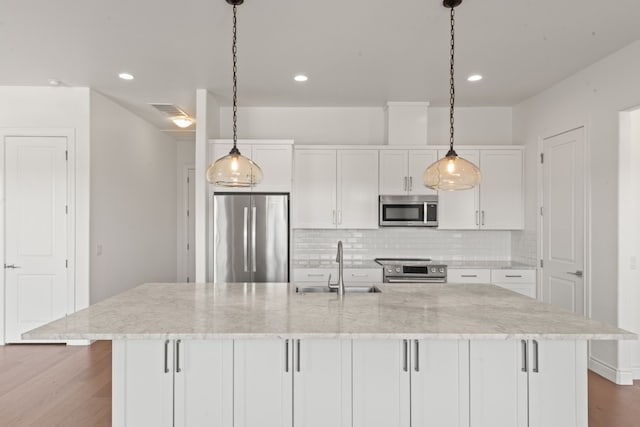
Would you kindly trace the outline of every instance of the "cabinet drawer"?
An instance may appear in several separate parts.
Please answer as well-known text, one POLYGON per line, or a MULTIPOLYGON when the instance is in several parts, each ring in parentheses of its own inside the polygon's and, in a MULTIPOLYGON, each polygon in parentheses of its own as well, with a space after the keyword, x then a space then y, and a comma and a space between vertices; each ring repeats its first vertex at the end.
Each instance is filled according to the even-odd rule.
POLYGON ((536 271, 532 269, 523 270, 507 269, 492 269, 491 272, 491 282, 494 283, 506 284, 511 283, 515 284, 536 283, 536 271))
POLYGON ((294 282, 322 282, 326 284, 329 278, 330 273, 332 277, 337 276, 337 268, 311 268, 309 269, 294 269, 292 274, 294 282))
POLYGON ((364 268, 344 268, 344 280, 347 285, 352 282, 362 282, 377 283, 382 282, 382 268, 376 268, 372 269, 364 268))
POLYGON ((448 269, 447 276, 447 283, 491 283, 491 270, 487 269, 448 269))

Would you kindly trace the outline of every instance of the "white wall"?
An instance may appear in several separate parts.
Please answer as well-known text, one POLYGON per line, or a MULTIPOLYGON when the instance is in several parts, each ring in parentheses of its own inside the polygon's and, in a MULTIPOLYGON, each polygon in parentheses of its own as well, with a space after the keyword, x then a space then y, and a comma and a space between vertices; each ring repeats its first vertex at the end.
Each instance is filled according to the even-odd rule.
POLYGON ((176 231, 177 227, 176 150, 175 140, 159 131, 153 126, 99 93, 92 91, 90 95, 91 159, 91 302, 94 303, 145 282, 176 281, 176 231), (102 246, 102 254, 98 256, 98 246, 102 246))
MULTIPOLYGON (((539 139, 585 125, 589 176, 587 184, 590 240, 587 244, 591 262, 587 271, 591 287, 591 314, 593 318, 615 325, 619 325, 618 292, 618 146, 619 112, 640 103, 640 41, 635 43, 592 65, 553 87, 526 101, 514 108, 514 143, 526 145, 526 231, 537 230, 536 207, 538 174, 537 157, 539 139)), ((630 368, 619 364, 617 342, 592 342, 591 355, 608 366, 624 370, 630 368)))
POLYGON ((0 127, 5 128, 40 129, 57 129, 72 130, 75 135, 75 146, 76 156, 75 161, 76 187, 75 191, 76 209, 76 252, 75 256, 76 310, 89 306, 89 241, 90 231, 89 227, 90 207, 89 195, 90 189, 90 146, 89 123, 89 88, 13 87, 0 86, 0 127))
MULTIPOLYGON (((618 245, 619 267, 619 288, 618 293, 620 325, 635 332, 640 334, 640 270, 638 264, 640 257, 640 225, 637 220, 640 216, 640 152, 640 107, 631 111, 621 113, 620 122, 619 187, 619 240, 618 245), (628 300, 636 304, 627 304, 628 300)), ((620 362, 622 366, 630 365, 634 371, 634 378, 640 379, 640 342, 634 341, 621 344, 620 362)))
MULTIPOLYGON (((187 276, 186 253, 186 246, 187 234, 185 212, 186 195, 186 168, 195 168, 195 140, 189 141, 185 140, 176 141, 176 171, 177 193, 177 280, 180 282, 185 281, 187 276)), ((190 214, 194 215, 195 211, 190 214)))
MULTIPOLYGON (((243 107, 238 109, 238 130, 239 138, 254 139, 294 139, 296 144, 312 144, 383 145, 386 139, 385 109, 381 107, 243 107)), ((487 145, 512 144, 512 109, 508 107, 456 107, 456 143, 462 145, 487 145)), ((449 136, 449 109, 442 107, 428 107, 428 145, 448 144, 449 136)), ((232 138, 232 111, 230 107, 222 107, 220 111, 220 132, 222 138, 232 138)))

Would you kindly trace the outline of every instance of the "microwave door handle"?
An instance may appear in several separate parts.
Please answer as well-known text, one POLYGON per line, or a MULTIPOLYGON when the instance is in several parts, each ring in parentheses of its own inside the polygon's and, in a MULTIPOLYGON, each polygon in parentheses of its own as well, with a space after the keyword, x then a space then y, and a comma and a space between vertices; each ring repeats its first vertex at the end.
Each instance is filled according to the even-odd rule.
POLYGON ((424 224, 427 224, 428 222, 428 202, 424 202, 423 211, 423 220, 424 224))

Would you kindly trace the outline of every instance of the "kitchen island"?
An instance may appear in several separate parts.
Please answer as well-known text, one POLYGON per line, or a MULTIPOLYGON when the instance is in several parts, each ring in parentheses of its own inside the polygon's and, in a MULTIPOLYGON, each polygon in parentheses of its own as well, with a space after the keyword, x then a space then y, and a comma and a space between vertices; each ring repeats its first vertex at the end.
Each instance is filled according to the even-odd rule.
POLYGON ((502 426, 587 427, 587 341, 597 339, 636 339, 635 334, 569 313, 493 285, 401 284, 376 284, 382 293, 353 294, 297 293, 295 283, 229 284, 145 284, 23 335, 24 339, 113 339, 113 425, 118 426, 359 426, 502 426))

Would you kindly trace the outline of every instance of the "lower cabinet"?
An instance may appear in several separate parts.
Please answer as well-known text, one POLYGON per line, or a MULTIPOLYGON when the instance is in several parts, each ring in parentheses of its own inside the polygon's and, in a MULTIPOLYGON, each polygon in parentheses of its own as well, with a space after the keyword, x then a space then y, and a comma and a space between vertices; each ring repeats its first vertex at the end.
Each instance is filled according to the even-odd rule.
POLYGON ((434 427, 587 427, 587 341, 490 340, 314 339, 277 339, 218 340, 121 340, 113 342, 113 426, 314 427, 434 427))
POLYGON ((236 340, 235 349, 234 426, 246 427, 295 426, 309 427, 342 426, 351 426, 351 340, 296 339, 236 340))
POLYGON ((468 362, 469 358, 468 341, 406 340, 353 340, 353 427, 398 426, 421 426, 460 427, 469 425, 468 412, 468 362))
POLYGON ((229 392, 233 387, 232 369, 233 363, 233 341, 229 340, 165 340, 121 340, 113 342, 112 422, 113 426, 218 426, 222 427, 232 425, 232 397, 229 392))
POLYGON ((587 417, 587 349, 585 341, 546 341, 525 340, 521 341, 470 341, 470 415, 471 427, 586 427, 588 422, 587 417))

